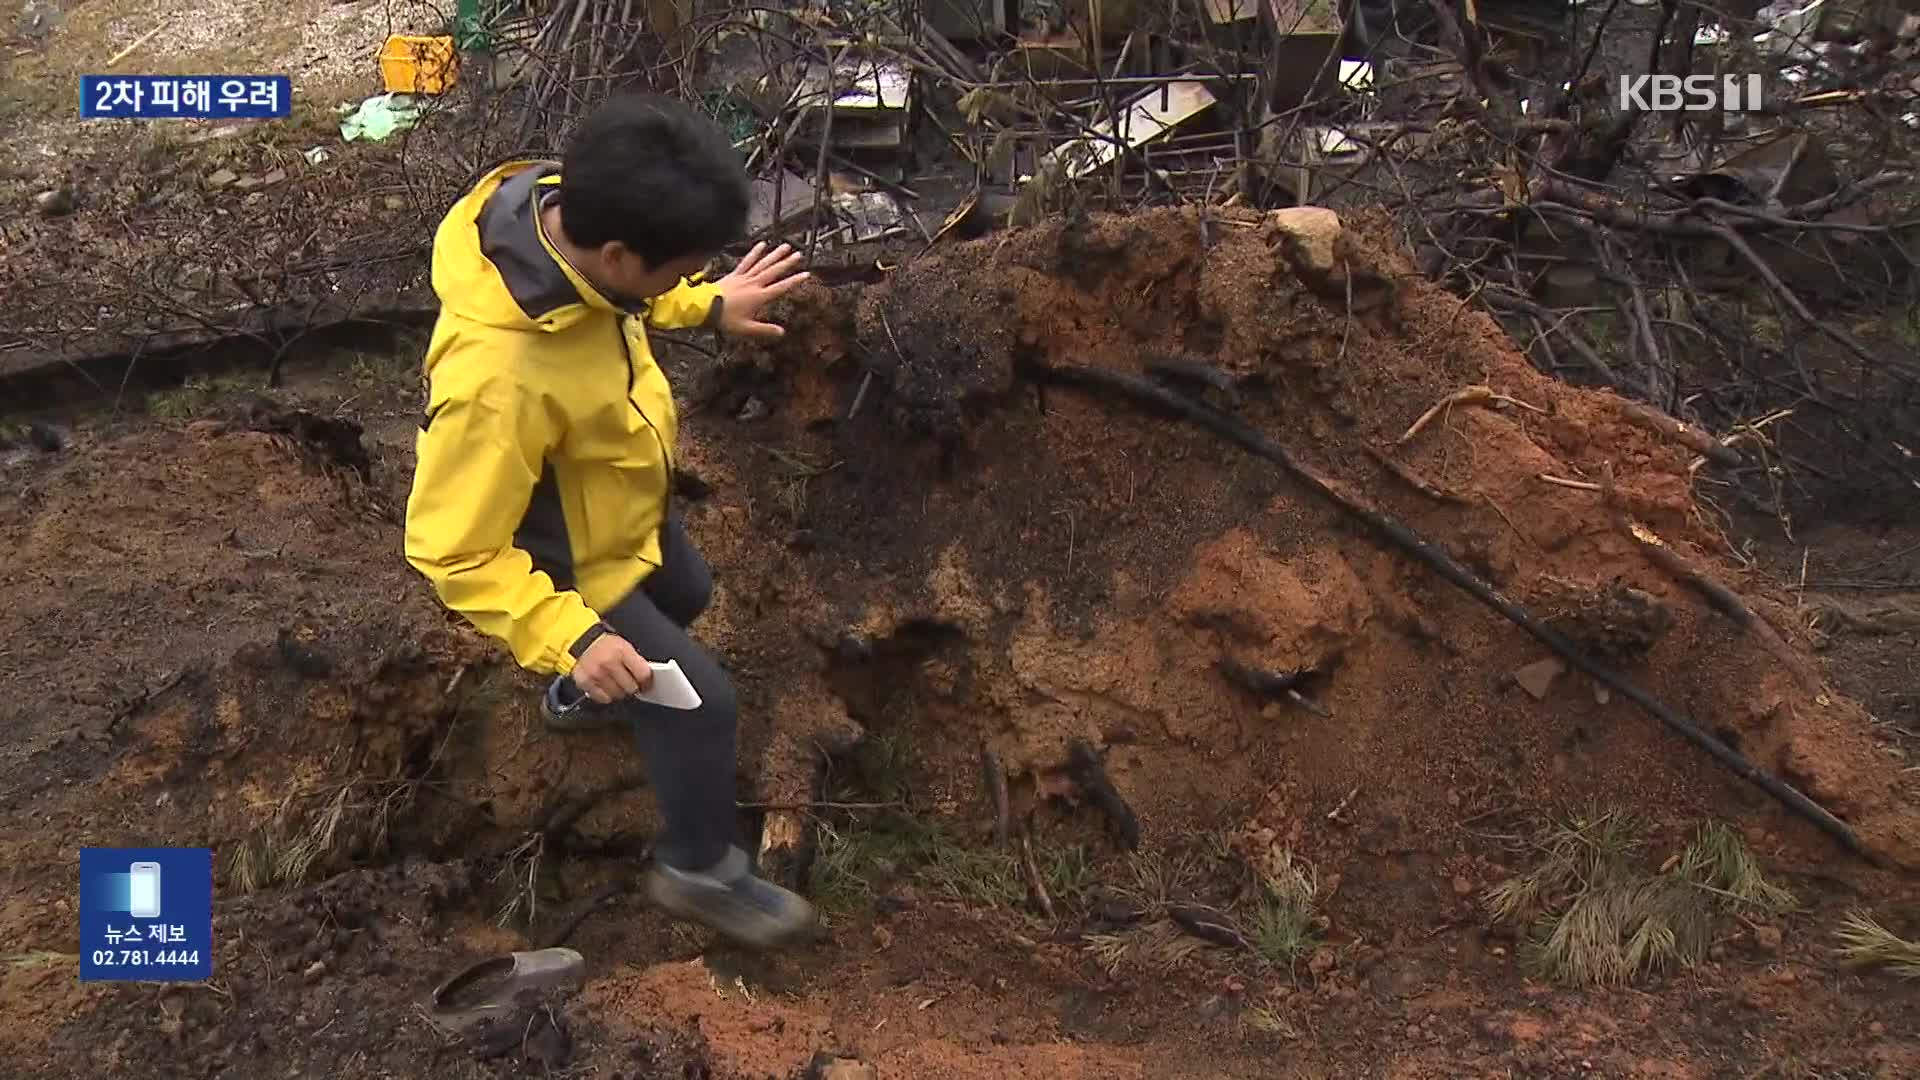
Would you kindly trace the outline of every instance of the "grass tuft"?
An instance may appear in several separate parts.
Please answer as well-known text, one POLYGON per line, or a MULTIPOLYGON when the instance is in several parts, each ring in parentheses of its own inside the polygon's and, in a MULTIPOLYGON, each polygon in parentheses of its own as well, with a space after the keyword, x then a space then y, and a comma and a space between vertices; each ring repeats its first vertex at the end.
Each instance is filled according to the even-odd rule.
POLYGON ((1643 879, 1610 879, 1575 896, 1563 912, 1544 918, 1522 952, 1522 959, 1536 972, 1576 985, 1623 985, 1642 975, 1656 974, 1690 964, 1703 955, 1710 940, 1711 909, 1697 891, 1680 881, 1665 878, 1643 879))
MULTIPOLYGON (((1016 907, 1025 900, 1026 890, 1016 858, 1009 852, 965 845, 938 828, 908 814, 888 810, 863 825, 819 823, 819 847, 810 872, 809 891, 818 906, 830 914, 851 912, 872 901, 887 884, 904 879, 916 881, 950 898, 985 907, 1016 907)), ((1083 853, 1048 851, 1043 864, 1060 891, 1055 900, 1074 898, 1091 882, 1083 853)))
POLYGON ((1161 853, 1136 853, 1127 857, 1134 880, 1132 885, 1115 890, 1156 912, 1167 904, 1180 901, 1191 895, 1201 870, 1196 860, 1189 856, 1173 856, 1161 853))
MULTIPOLYGON (((1148 922, 1135 930, 1087 937, 1086 944, 1094 959, 1113 976, 1125 965, 1147 972, 1164 972, 1210 944, 1165 917, 1169 905, 1193 903, 1197 885, 1204 872, 1205 855, 1144 853, 1130 857, 1133 883, 1112 890, 1147 911, 1148 922)), ((1265 963, 1289 967, 1312 949, 1325 922, 1317 913, 1318 879, 1313 867, 1290 852, 1278 851, 1267 867, 1252 903, 1233 913, 1217 909, 1220 919, 1242 937, 1265 963)))
POLYGON ((1920 944, 1900 937, 1866 913, 1856 911, 1847 916, 1835 934, 1840 943, 1837 953, 1844 962, 1851 966, 1866 968, 1883 968, 1904 979, 1920 979, 1920 944))
POLYGON ((1117 977, 1133 954, 1137 933, 1111 933, 1090 935, 1085 938, 1085 945, 1089 952, 1110 977, 1117 977))
POLYGON ((981 848, 963 847, 941 835, 931 850, 931 859, 917 876, 949 896, 962 901, 988 907, 1015 907, 1026 899, 1026 890, 1016 859, 1011 853, 981 848))
POLYGON ((1616 985, 1697 964, 1711 943, 1716 916, 1724 913, 1778 915, 1798 907, 1793 894, 1769 881, 1737 832, 1720 823, 1705 824, 1665 872, 1651 873, 1640 867, 1640 823, 1617 811, 1605 811, 1547 825, 1533 842, 1542 857, 1533 869, 1491 887, 1482 897, 1494 921, 1528 926, 1520 957, 1536 974, 1578 985, 1616 985))
POLYGON ((1798 909, 1799 901, 1792 892, 1769 881, 1744 841, 1731 827, 1723 823, 1714 822, 1703 825, 1681 858, 1678 871, 1683 878, 1714 891, 1724 898, 1767 915, 1779 915, 1798 909))
POLYGON ((232 849, 225 863, 229 882, 240 893, 249 893, 272 887, 298 885, 339 850, 343 824, 350 808, 348 799, 358 780, 340 784, 316 811, 297 818, 291 811, 296 799, 290 795, 272 821, 232 849))
POLYGON ((852 756, 853 773, 862 790, 878 801, 903 801, 907 798, 912 771, 913 751, 907 740, 892 734, 863 738, 856 747, 852 756))
POLYGON ((795 449, 764 448, 772 459, 777 504, 794 520, 804 517, 807 508, 810 481, 837 469, 841 463, 837 461, 829 461, 826 456, 795 449))
POLYGON ((186 376, 177 388, 153 391, 145 398, 147 413, 163 419, 184 420, 202 416, 211 411, 225 398, 238 393, 261 390, 262 379, 243 370, 238 369, 214 375, 197 373, 186 376))
POLYGON ((1079 905, 1096 884, 1093 865, 1086 848, 1079 844, 1050 850, 1043 859, 1040 852, 1036 852, 1045 886, 1054 903, 1072 906, 1079 905))
POLYGON ((1277 1003, 1264 1003, 1248 1007, 1243 1016, 1246 1026, 1258 1032, 1290 1041, 1298 1040, 1304 1037, 1304 1032, 1285 1015, 1277 1003))
POLYGON ((871 885, 865 873, 866 851, 855 835, 822 822, 817 826, 817 848, 809 872, 808 891, 816 906, 829 915, 853 911, 872 899, 871 885))
POLYGON ((1092 935, 1085 939, 1088 950, 1111 978, 1129 968, 1155 974, 1163 974, 1172 970, 1205 947, 1205 943, 1191 936, 1169 920, 1159 920, 1125 933, 1092 935))
POLYGON ((1261 892, 1247 921, 1247 936, 1257 952, 1268 962, 1278 965, 1290 965, 1311 949, 1316 939, 1316 919, 1315 902, 1318 892, 1317 876, 1312 867, 1289 853, 1282 853, 1276 866, 1271 869, 1261 884, 1261 892))
POLYGON ((67 954, 46 950, 33 950, 0 957, 0 965, 10 970, 27 970, 78 962, 79 958, 78 954, 67 954))
POLYGON ((1536 869, 1493 886, 1483 897, 1496 923, 1520 921, 1552 905, 1555 899, 1608 878, 1639 849, 1637 822, 1619 810, 1592 813, 1548 826, 1534 842, 1543 855, 1536 869))

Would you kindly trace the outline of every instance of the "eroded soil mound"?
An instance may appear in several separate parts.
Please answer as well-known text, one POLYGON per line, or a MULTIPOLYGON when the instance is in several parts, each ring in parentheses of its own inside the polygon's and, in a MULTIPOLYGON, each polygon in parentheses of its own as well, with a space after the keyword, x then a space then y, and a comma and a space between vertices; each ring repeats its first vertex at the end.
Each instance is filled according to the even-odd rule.
MULTIPOLYGON (((1536 373, 1488 320, 1419 281, 1361 229, 1281 228, 1254 215, 1210 220, 1173 212, 1056 226, 914 262, 845 313, 845 298, 825 299, 771 365, 776 413, 752 437, 838 465, 818 477, 791 479, 776 459, 725 480, 751 485, 805 549, 778 563, 764 588, 821 595, 823 609, 879 638, 911 618, 941 618, 964 630, 967 643, 918 670, 875 680, 875 697, 912 703, 853 702, 856 719, 878 728, 907 722, 955 746, 978 737, 1042 784, 1076 737, 1114 751, 1109 764, 1166 829, 1251 809, 1295 844, 1352 846, 1377 828, 1383 843, 1499 805, 1539 806, 1603 794, 1677 814, 1719 810, 1780 827, 1785 820, 1649 718, 1573 676, 1556 680, 1537 701, 1512 676, 1549 653, 1517 629, 1362 532, 1273 469, 1202 433, 1028 378, 1040 365, 1201 369, 1222 388, 1202 391, 1268 431, 1304 464, 1441 543, 1483 577, 1753 759, 1833 808, 1883 850, 1911 861, 1920 832, 1915 793, 1876 749, 1862 711, 1807 679, 1647 558, 1628 526, 1636 522, 1710 577, 1726 544, 1692 502, 1688 446, 1650 429, 1613 396, 1571 390, 1536 373), (1333 717, 1261 706, 1214 671, 1221 658, 1267 669, 1336 666, 1320 703, 1333 717), (882 374, 861 415, 841 424, 855 383, 830 363, 845 355, 882 374), (1358 828, 1313 837, 1302 829, 1358 787, 1358 828), (1402 444, 1422 414, 1472 386, 1494 392, 1440 410, 1402 444), (779 497, 803 483, 805 501, 779 497)), ((1780 636, 1798 638, 1794 614, 1761 591, 1749 603, 1780 636)))
MULTIPOLYGON (((1511 868, 1485 830, 1591 802, 1633 807, 1668 839, 1703 817, 1733 818, 1769 864, 1820 868, 1858 894, 1912 898, 1912 886, 1870 872, 1629 704, 1546 667, 1544 647, 1261 462, 1194 428, 1036 379, 1046 366, 1159 371, 1258 426, 1318 473, 1412 526, 1635 681, 1840 814, 1882 852, 1910 861, 1920 840, 1920 794, 1875 741, 1864 714, 1649 562, 1629 518, 1699 571, 1732 582, 1690 493, 1691 449, 1634 421, 1619 401, 1540 377, 1486 319, 1412 277, 1367 223, 1164 214, 1053 225, 924 257, 874 288, 800 294, 774 351, 682 377, 688 526, 715 568, 717 599, 699 632, 736 674, 742 701, 743 836, 763 825, 776 864, 818 884, 816 834, 801 808, 848 786, 990 852, 997 812, 981 759, 1000 765, 1011 820, 1075 889, 1046 920, 1007 902, 897 887, 836 918, 825 942, 782 958, 691 963, 711 942, 626 903, 591 917, 574 937, 597 981, 548 1017, 551 1037, 482 1064, 420 1021, 415 1007, 436 979, 481 952, 539 944, 642 854, 651 819, 642 769, 619 734, 556 738, 536 722, 533 679, 502 669, 499 653, 444 615, 401 560, 398 513, 410 474, 410 420, 358 442, 319 418, 256 405, 196 425, 140 424, 0 473, 0 538, 12 560, 0 596, 0 780, 6 788, 0 930, 23 958, 0 969, 8 1052, 57 1077, 125 1067, 137 1039, 151 1075, 243 1075, 262 1054, 291 1075, 476 1075, 578 1068, 604 1075, 795 1076, 822 1049, 881 1060, 883 1076, 1267 1075, 1275 1051, 1308 1054, 1307 1070, 1433 1077, 1602 1065, 1607 1074, 1707 1075, 1728 1058, 1764 1064, 1766 1040, 1719 1044, 1752 1011, 1834 1063, 1895 1070, 1912 1061, 1912 995, 1852 1001, 1824 983, 1798 1003, 1774 976, 1818 971, 1814 946, 1660 989, 1665 1000, 1531 996, 1485 929, 1476 894, 1511 868), (209 842, 218 861, 217 992, 78 987, 72 980, 74 848, 209 842), (1144 969, 1098 954, 1091 935, 1116 917, 1094 886, 1187 858, 1259 869, 1296 858, 1317 868, 1324 948, 1293 970, 1185 948, 1144 969), (1136 817, 1140 852, 1129 861, 1083 780, 1089 754, 1136 817), (1244 671, 1308 672, 1298 698, 1250 692, 1244 671)), ((1756 583, 1734 586, 1799 657, 1796 615, 1756 583)))

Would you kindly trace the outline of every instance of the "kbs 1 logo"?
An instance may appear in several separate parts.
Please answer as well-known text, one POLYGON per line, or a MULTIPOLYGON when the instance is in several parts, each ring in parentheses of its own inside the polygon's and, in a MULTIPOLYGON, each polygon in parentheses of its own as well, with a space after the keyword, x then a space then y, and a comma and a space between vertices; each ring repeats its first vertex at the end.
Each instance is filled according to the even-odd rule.
POLYGON ((1619 107, 1622 111, 1633 109, 1650 112, 1701 111, 1749 112, 1762 109, 1762 76, 1758 74, 1725 76, 1695 75, 1690 76, 1641 74, 1631 76, 1623 75, 1620 80, 1619 107))

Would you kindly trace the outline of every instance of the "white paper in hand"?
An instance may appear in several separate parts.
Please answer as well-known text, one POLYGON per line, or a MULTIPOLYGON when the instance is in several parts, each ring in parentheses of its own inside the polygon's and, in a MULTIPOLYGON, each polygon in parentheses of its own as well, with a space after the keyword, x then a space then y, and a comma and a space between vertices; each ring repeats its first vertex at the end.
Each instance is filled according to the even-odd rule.
POLYGON ((679 666, 676 659, 661 663, 649 661, 654 677, 649 687, 635 695, 638 700, 680 710, 698 709, 704 701, 679 666))

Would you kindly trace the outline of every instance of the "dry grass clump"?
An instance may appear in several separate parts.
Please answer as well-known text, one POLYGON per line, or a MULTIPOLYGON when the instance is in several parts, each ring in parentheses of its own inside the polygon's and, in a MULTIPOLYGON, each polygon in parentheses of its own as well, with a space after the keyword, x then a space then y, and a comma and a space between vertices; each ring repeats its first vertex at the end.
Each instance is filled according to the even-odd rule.
POLYGON ((1836 934, 1840 942, 1837 952, 1843 961, 1851 966, 1884 969, 1904 979, 1920 979, 1920 944, 1896 935, 1872 917, 1862 912, 1853 912, 1845 918, 1836 934))
POLYGON ((1736 913, 1777 916, 1798 906, 1793 894, 1768 880, 1737 832, 1717 822, 1702 826, 1684 851, 1654 872, 1642 867, 1641 824, 1621 811, 1603 811, 1549 824, 1532 841, 1541 856, 1534 868, 1489 888, 1483 899, 1496 922, 1525 926, 1521 958, 1537 974, 1576 985, 1618 985, 1696 964, 1706 954, 1718 919, 1736 913))

